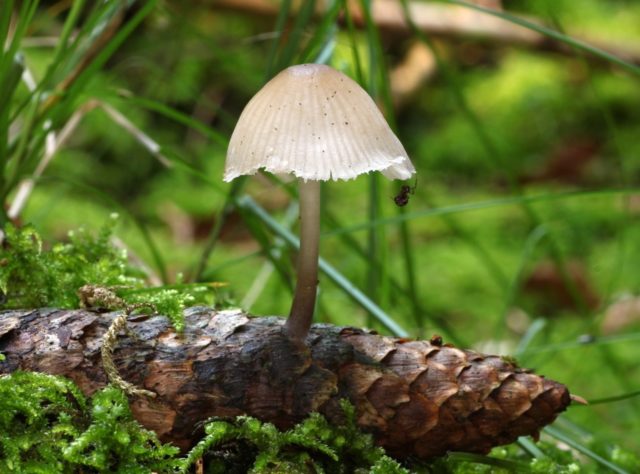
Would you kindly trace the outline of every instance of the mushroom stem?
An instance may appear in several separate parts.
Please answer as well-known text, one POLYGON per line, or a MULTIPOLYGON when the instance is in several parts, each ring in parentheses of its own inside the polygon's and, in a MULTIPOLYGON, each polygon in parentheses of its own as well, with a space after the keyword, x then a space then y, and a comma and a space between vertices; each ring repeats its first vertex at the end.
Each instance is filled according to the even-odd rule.
POLYGON ((300 245, 297 263, 297 282, 290 314, 285 326, 288 335, 293 339, 305 340, 312 322, 318 282, 318 266, 320 219, 320 181, 307 180, 299 179, 300 225, 300 245))

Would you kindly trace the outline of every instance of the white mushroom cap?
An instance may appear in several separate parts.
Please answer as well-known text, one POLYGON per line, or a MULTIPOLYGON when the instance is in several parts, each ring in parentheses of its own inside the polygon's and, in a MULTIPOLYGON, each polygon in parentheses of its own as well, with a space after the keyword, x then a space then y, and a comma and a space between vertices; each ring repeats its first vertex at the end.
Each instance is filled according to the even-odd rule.
POLYGON ((371 171, 380 171, 390 179, 409 179, 415 170, 404 148, 387 123, 371 97, 353 80, 329 66, 315 64, 305 64, 289 67, 273 78, 252 98, 243 111, 231 137, 227 154, 224 180, 229 181, 241 175, 250 175, 262 169, 275 174, 292 174, 304 180, 350 179, 371 171))

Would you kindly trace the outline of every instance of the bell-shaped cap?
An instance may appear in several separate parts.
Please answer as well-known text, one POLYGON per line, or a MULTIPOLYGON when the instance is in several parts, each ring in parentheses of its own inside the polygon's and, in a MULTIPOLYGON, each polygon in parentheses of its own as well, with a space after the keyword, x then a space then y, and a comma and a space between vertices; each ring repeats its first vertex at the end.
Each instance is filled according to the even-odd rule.
POLYGON ((371 97, 353 80, 329 66, 315 64, 304 64, 287 68, 272 79, 252 98, 243 111, 231 137, 227 154, 224 180, 229 181, 241 175, 250 175, 261 169, 276 174, 291 174, 305 180, 351 179, 371 171, 380 171, 390 179, 409 179, 415 170, 404 148, 392 131, 371 97))

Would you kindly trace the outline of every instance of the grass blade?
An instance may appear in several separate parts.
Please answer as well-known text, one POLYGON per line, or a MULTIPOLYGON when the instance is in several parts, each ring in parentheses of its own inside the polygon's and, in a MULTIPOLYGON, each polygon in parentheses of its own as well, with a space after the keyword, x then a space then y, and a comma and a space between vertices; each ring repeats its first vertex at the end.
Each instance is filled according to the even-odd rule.
POLYGON ((506 12, 495 10, 478 5, 459 0, 445 0, 446 3, 454 4, 491 15, 519 25, 566 44, 579 50, 584 51, 621 67, 637 75, 640 75, 640 67, 628 62, 601 49, 552 29, 506 12))
POLYGON ((533 457, 538 459, 542 459, 547 458, 546 454, 533 442, 529 438, 525 437, 520 437, 517 442, 524 451, 528 453, 533 457))
POLYGON ((142 6, 124 26, 120 28, 107 44, 101 49, 68 89, 66 100, 69 101, 74 99, 83 90, 90 79, 105 65, 108 60, 122 44, 150 13, 156 6, 157 0, 148 0, 150 1, 144 2, 142 6))
POLYGON ((287 41, 277 63, 279 71, 292 64, 296 55, 296 50, 303 41, 306 27, 312 19, 314 14, 316 4, 315 0, 305 0, 296 15, 293 28, 289 34, 287 41))
POLYGON ((380 219, 374 222, 365 222, 322 233, 322 237, 330 237, 367 230, 372 226, 380 226, 395 225, 401 222, 428 217, 434 217, 449 214, 454 214, 506 206, 538 203, 569 199, 611 196, 625 196, 637 193, 640 189, 633 188, 611 189, 576 191, 568 191, 553 193, 547 193, 535 195, 521 195, 453 205, 417 211, 380 219))
MULTIPOLYGON (((547 234, 547 230, 545 226, 540 226, 535 228, 529 233, 522 250, 518 267, 514 276, 509 284, 505 300, 503 313, 501 319, 497 321, 495 330, 496 338, 499 340, 506 326, 508 313, 513 305, 521 286, 524 274, 525 268, 532 258, 533 252, 538 244, 547 234)), ((521 348, 522 340, 518 347, 521 348)))
POLYGON ((577 338, 576 340, 544 345, 545 346, 536 346, 522 350, 520 355, 530 355, 576 349, 595 346, 615 344, 626 342, 633 342, 640 341, 640 332, 609 336, 595 337, 591 336, 585 339, 581 338, 577 338))
MULTIPOLYGON (((319 267, 327 276, 332 281, 373 316, 377 321, 394 335, 401 337, 407 337, 408 333, 399 325, 385 312, 339 272, 327 262, 320 257, 319 263, 319 267)), ((248 196, 244 196, 237 201, 239 206, 254 215, 273 232, 284 240, 287 244, 296 249, 299 249, 299 240, 289 231, 283 227, 276 221, 263 209, 248 196)))
POLYGON ((283 0, 279 9, 274 29, 276 34, 271 45, 268 57, 265 82, 269 80, 275 73, 274 69, 276 66, 278 47, 284 33, 285 26, 291 10, 291 0, 283 0))
POLYGON ((229 140, 227 136, 188 115, 162 103, 156 100, 135 96, 128 96, 124 98, 124 103, 132 104, 157 113, 177 123, 185 126, 197 131, 210 140, 226 150, 229 140))
MULTIPOLYGON (((0 81, 0 171, 0 194, 4 194, 5 182, 5 175, 4 171, 8 160, 8 147, 10 122, 9 117, 10 103, 14 92, 20 81, 24 68, 22 57, 17 54, 10 66, 8 73, 0 81)), ((5 223, 1 222, 2 226, 5 223)))
POLYGON ((560 441, 565 443, 576 450, 595 461, 597 463, 613 472, 620 474, 631 474, 625 470, 605 459, 572 438, 566 435, 556 428, 552 426, 547 426, 544 430, 547 434, 560 441))
POLYGON ((319 63, 325 63, 329 61, 335 44, 335 36, 338 30, 336 22, 341 11, 341 1, 335 0, 323 16, 321 23, 317 26, 313 36, 300 54, 299 59, 300 63, 314 62, 319 63))
POLYGON ((520 357, 527 349, 536 336, 546 327, 547 323, 546 319, 538 318, 530 325, 525 333, 521 338, 514 352, 515 357, 520 357))
POLYGON ((588 400, 590 407, 591 405, 604 404, 627 400, 633 398, 640 397, 640 389, 635 391, 626 393, 619 395, 588 400))
POLYGON ((510 472, 517 472, 524 473, 531 472, 530 467, 526 464, 521 462, 510 460, 496 458, 472 453, 454 452, 447 454, 447 459, 456 462, 465 462, 474 463, 506 469, 510 472))

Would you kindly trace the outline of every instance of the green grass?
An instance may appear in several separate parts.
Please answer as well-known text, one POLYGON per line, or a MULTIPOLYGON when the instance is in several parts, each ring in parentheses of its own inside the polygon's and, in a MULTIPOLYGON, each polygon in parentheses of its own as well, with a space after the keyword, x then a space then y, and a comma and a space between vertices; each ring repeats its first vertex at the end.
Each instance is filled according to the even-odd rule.
MULTIPOLYGON (((126 2, 73 2, 61 12, 31 0, 0 5, 0 36, 6 45, 0 57, 0 189, 5 205, 0 220, 7 221, 22 179, 36 177, 35 185, 17 219, 31 223, 50 241, 81 225, 97 228, 113 210, 123 217, 117 236, 164 281, 172 282, 181 271, 188 278, 229 282, 230 296, 240 304, 248 293, 257 295, 250 308, 254 314, 287 314, 290 303, 296 244, 295 193, 289 185, 271 177, 253 177, 233 186, 221 182, 226 144, 243 105, 265 81, 287 65, 307 61, 326 62, 346 71, 375 97, 408 150, 418 170, 417 188, 407 207, 399 210, 391 201, 401 185, 373 175, 347 183, 325 183, 321 251, 323 263, 317 320, 339 324, 368 325, 385 332, 426 338, 435 332, 460 345, 518 352, 522 363, 566 384, 586 399, 606 399, 603 404, 572 408, 549 434, 587 449, 590 438, 640 451, 638 316, 616 334, 602 334, 607 309, 623 295, 640 296, 639 211, 640 165, 638 67, 578 38, 615 36, 619 42, 638 42, 631 27, 640 20, 638 7, 615 1, 555 2, 517 1, 502 14, 456 1, 446 1, 515 22, 572 47, 574 57, 467 39, 444 40, 410 28, 402 39, 379 31, 368 14, 361 29, 349 14, 340 22, 344 1, 334 1, 322 20, 311 15, 313 2, 305 1, 294 20, 287 18, 294 2, 282 1, 278 17, 265 19, 233 12, 214 12, 210 4, 186 8, 175 2, 135 2, 109 34, 126 2), (421 42, 436 54, 437 72, 401 109, 394 109, 389 74, 413 42, 421 42), (600 302, 590 307, 573 283, 567 287, 572 304, 554 305, 552 296, 532 294, 525 283, 538 264, 553 260, 559 268, 555 286, 567 286, 569 266, 578 261, 600 302), (594 143, 595 157, 574 169, 573 180, 535 180, 559 154, 587 160, 580 143, 594 143), (41 175, 34 175, 46 151, 48 132, 59 133, 75 113, 84 114, 41 175), (154 157, 135 134, 116 123, 100 104, 113 107, 160 147, 154 157), (31 89, 20 79, 23 69, 31 72, 37 85, 31 89), (537 15, 546 26, 519 19, 519 13, 537 15), (50 46, 32 45, 37 38, 56 38, 50 46), (596 338, 591 345, 577 342, 584 333, 596 338), (93 110, 82 108, 93 99, 99 104, 93 110), (158 152, 172 164, 168 167, 158 160, 158 152), (567 427, 578 424, 581 434, 567 427)), ((597 465, 588 455, 584 465, 597 465)), ((361 0, 365 13, 370 2, 361 0)))

